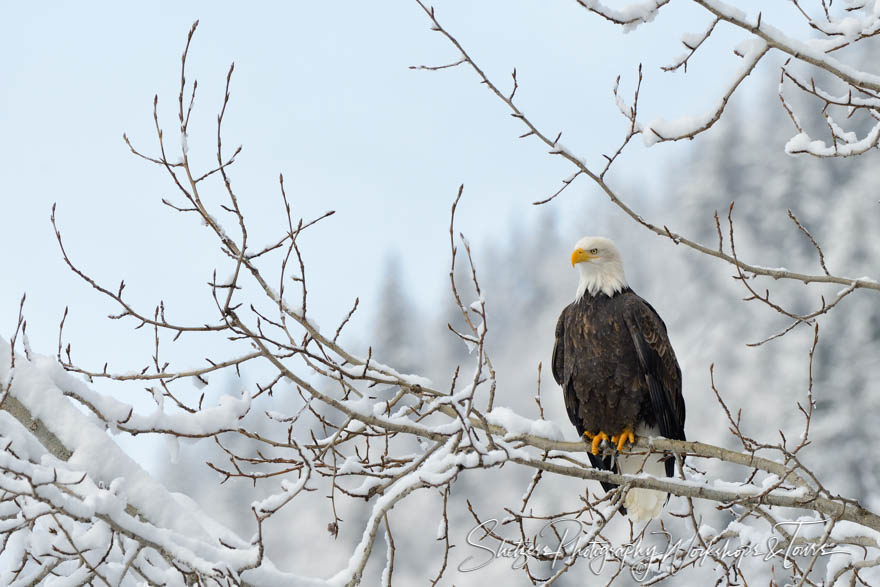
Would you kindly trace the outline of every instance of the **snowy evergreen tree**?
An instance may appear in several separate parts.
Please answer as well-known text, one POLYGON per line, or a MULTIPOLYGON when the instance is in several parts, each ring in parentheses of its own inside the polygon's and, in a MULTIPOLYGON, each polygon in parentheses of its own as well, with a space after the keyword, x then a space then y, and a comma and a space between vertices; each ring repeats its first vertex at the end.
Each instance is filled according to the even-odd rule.
MULTIPOLYGON (((729 229, 726 216, 731 200, 736 202, 733 215, 737 254, 743 259, 776 259, 793 271, 814 272, 819 268, 817 250, 789 218, 789 209, 822 246, 828 268, 838 274, 853 274, 880 263, 880 240, 875 235, 880 212, 876 197, 880 173, 875 156, 847 159, 820 159, 786 156, 781 149, 791 132, 790 124, 772 111, 747 118, 741 111, 731 110, 713 133, 703 137, 703 145, 673 177, 687 177, 687 181, 671 180, 667 197, 680 211, 681 229, 706 244, 718 241, 713 213, 719 212, 724 246, 729 248, 729 229)), ((804 325, 758 349, 745 347, 745 343, 760 341, 791 323, 759 301, 741 302, 749 293, 729 268, 702 256, 691 255, 682 283, 690 283, 688 337, 690 348, 699 349, 702 379, 709 362, 716 362, 717 382, 733 406, 742 407, 748 432, 765 441, 778 442, 776 430, 781 428, 795 440, 804 420, 792 407, 799 401, 804 404, 808 385, 806 370, 813 329, 804 325)), ((880 319, 875 296, 857 291, 827 316, 819 317, 820 337, 814 360, 814 394, 817 404, 810 435, 815 445, 807 453, 807 460, 828 477, 832 488, 876 505, 880 497, 875 488, 879 469, 867 452, 880 438, 880 433, 865 416, 879 407, 875 389, 880 376, 880 319)), ((816 290, 797 283, 750 281, 761 295, 768 287, 772 298, 797 312, 806 313, 822 306, 816 290)), ((725 434, 721 427, 707 431, 706 441, 720 441, 725 434)), ((832 302, 841 286, 822 287, 826 302, 832 302)))
POLYGON ((410 297, 397 252, 390 252, 385 262, 382 282, 378 296, 378 303, 371 331, 374 356, 379 360, 394 367, 399 371, 405 373, 416 373, 423 362, 422 351, 426 342, 423 323, 418 307, 410 297))

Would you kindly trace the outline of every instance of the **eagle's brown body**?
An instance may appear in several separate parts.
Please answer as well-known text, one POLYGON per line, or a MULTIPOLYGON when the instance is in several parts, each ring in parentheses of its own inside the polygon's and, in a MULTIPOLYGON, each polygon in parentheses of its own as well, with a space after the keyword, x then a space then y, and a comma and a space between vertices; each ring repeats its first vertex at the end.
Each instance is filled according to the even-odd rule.
MULTIPOLYGON (((557 322, 552 364, 554 378, 563 390, 565 403, 569 417, 579 433, 618 435, 626 429, 636 431, 647 428, 667 438, 684 440, 685 407, 681 391, 681 372, 667 336, 665 324, 651 306, 627 287, 612 297, 600 292, 595 295, 587 293, 564 309, 557 322)), ((615 470, 612 458, 589 454, 593 465, 602 469, 615 470)), ((674 460, 666 461, 666 473, 671 476, 674 471, 674 460)))

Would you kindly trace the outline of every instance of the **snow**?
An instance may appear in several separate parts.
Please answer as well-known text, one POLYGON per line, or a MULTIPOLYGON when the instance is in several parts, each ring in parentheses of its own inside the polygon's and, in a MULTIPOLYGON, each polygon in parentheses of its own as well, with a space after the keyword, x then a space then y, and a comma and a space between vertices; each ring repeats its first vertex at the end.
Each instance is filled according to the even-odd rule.
POLYGON ((473 336, 467 335, 462 334, 460 337, 466 346, 468 354, 472 354, 479 344, 479 340, 473 336))
POLYGON ((871 529, 849 521, 843 520, 837 522, 832 530, 831 537, 833 540, 840 541, 850 538, 865 537, 874 541, 880 546, 880 532, 871 529))
POLYGON ((384 587, 391 587, 391 576, 394 553, 392 546, 391 538, 386 528, 385 535, 386 551, 385 555, 386 563, 381 576, 381 585, 384 587))
POLYGON ((363 471, 363 467, 359 464, 359 459, 354 456, 349 456, 342 464, 337 470, 337 475, 343 475, 353 473, 358 473, 363 471))
POLYGON ((25 356, 29 359, 33 357, 33 353, 27 333, 26 324, 25 325, 21 332, 22 336, 22 341, 25 352, 25 356))
POLYGON ((668 140, 678 140, 692 136, 710 126, 723 110, 726 103, 726 97, 730 95, 743 79, 754 67, 767 49, 767 43, 760 38, 751 38, 739 44, 736 52, 742 56, 742 63, 730 78, 728 86, 714 106, 708 111, 699 115, 687 115, 674 120, 658 118, 643 126, 642 135, 644 144, 649 147, 661 141, 668 140))
POLYGON ((834 579, 836 574, 843 569, 853 561, 855 553, 850 549, 839 548, 835 553, 830 555, 827 559, 825 570, 826 581, 828 585, 838 584, 834 579))
POLYGON ((849 41, 855 38, 863 31, 863 25, 861 21, 855 17, 849 16, 837 22, 831 22, 826 25, 826 30, 842 33, 849 41))
POLYGON ((856 136, 852 133, 842 133, 847 141, 838 140, 836 144, 828 145, 822 140, 814 140, 808 134, 801 132, 792 137, 785 145, 785 152, 791 154, 805 153, 821 157, 829 157, 840 156, 845 157, 863 153, 876 146, 880 140, 880 123, 874 125, 868 133, 861 140, 856 140, 856 136))
POLYGON ((830 115, 826 115, 826 121, 833 131, 835 136, 848 143, 854 143, 858 140, 856 132, 847 131, 838 125, 830 115))
MULTIPOLYGON (((13 389, 13 395, 22 402, 35 418, 40 419, 73 453, 67 464, 74 469, 86 472, 90 479, 101 480, 108 485, 116 478, 125 479, 124 489, 131 503, 153 522, 174 529, 183 534, 202 535, 199 524, 185 511, 178 511, 167 505, 168 495, 163 486, 153 480, 110 439, 98 423, 75 408, 55 384, 55 380, 69 378, 79 386, 81 382, 72 379, 53 359, 38 356, 33 363, 19 363, 13 389)), ((0 354, 9 346, 3 340, 0 344, 0 354)))
POLYGON ((280 482, 281 491, 269 496, 262 500, 253 502, 252 507, 255 511, 262 514, 276 511, 288 503, 304 489, 309 479, 309 474, 303 474, 296 483, 292 483, 285 479, 280 482))
POLYGON ((365 477, 360 485, 356 488, 351 491, 353 495, 365 496, 369 494, 371 490, 380 485, 381 485, 382 481, 375 477, 365 477))
POLYGON ((157 410, 160 412, 164 409, 164 393, 159 387, 153 386, 149 390, 157 406, 157 410))
POLYGON ((138 413, 131 405, 94 391, 83 382, 69 375, 50 358, 41 358, 42 364, 47 367, 46 371, 51 377, 51 382, 66 394, 84 403, 101 414, 103 420, 113 426, 134 432, 171 431, 187 436, 209 436, 223 430, 238 428, 238 422, 249 412, 251 405, 250 397, 245 391, 238 397, 222 395, 215 406, 204 407, 196 413, 182 412, 170 412, 164 410, 164 395, 160 387, 150 388, 157 408, 149 414, 138 413))
POLYGON ((683 33, 681 37, 681 41, 684 45, 690 49, 694 48, 703 41, 706 37, 706 31, 698 33, 683 33))
MULTIPOLYGON (((93 522, 85 526, 72 526, 71 535, 80 548, 109 543, 109 523, 162 548, 179 560, 209 576, 214 576, 218 565, 242 568, 256 561, 256 550, 204 514, 193 500, 169 492, 116 445, 108 435, 102 422, 91 413, 84 413, 65 395, 86 396, 111 413, 127 412, 128 407, 109 398, 101 399, 81 381, 66 373, 53 358, 33 354, 31 360, 16 356, 16 374, 10 393, 73 454, 66 462, 57 460, 8 412, 0 412, 0 423, 5 445, 13 444, 17 456, 8 450, 0 452, 0 468, 7 471, 19 471, 29 479, 0 474, 0 487, 28 496, 33 491, 44 503, 32 501, 21 505, 22 511, 45 510, 48 504, 77 518, 93 522), (134 517, 126 511, 127 505, 136 508, 138 516, 134 517), (65 483, 63 491, 55 481, 65 483)), ((208 420, 210 426, 246 411, 247 401, 227 397, 208 420)), ((50 542, 40 546, 41 539, 67 541, 66 537, 31 531, 28 548, 51 548, 50 542)), ((9 368, 9 344, 0 338, 0 375, 5 376, 9 368)), ((182 584, 179 574, 172 570, 164 580, 170 584, 182 584)), ((189 422, 181 421, 184 427, 204 429, 196 417, 189 422)), ((296 491, 295 485, 281 483, 285 492, 296 491)), ((173 424, 173 414, 156 420, 173 424)), ((11 548, 21 548, 21 544, 12 540, 11 548)))
POLYGON ((180 442, 178 436, 164 435, 163 438, 165 442, 169 457, 169 462, 172 464, 178 464, 180 452, 180 442))
POLYGON ((502 427, 507 430, 506 439, 522 435, 531 435, 553 440, 563 440, 564 436, 561 429, 555 422, 544 420, 532 420, 519 415, 508 407, 498 406, 486 414, 486 419, 490 424, 502 427))
MULTIPOLYGON (((869 86, 880 87, 880 76, 859 70, 838 60, 832 56, 806 42, 791 37, 765 21, 762 21, 760 30, 778 46, 786 47, 794 53, 808 58, 813 61, 826 64, 830 69, 838 71, 864 85, 869 86)), ((702 0, 703 5, 713 12, 721 15, 726 20, 737 23, 741 23, 747 27, 753 26, 754 22, 748 19, 743 11, 733 7, 719 0, 702 0)))
POLYGON ((778 476, 770 474, 764 479, 761 484, 762 489, 768 489, 772 487, 780 482, 780 478, 778 476))
POLYGON ((596 12, 615 22, 624 22, 629 23, 623 26, 623 32, 631 32, 641 24, 651 22, 656 16, 659 10, 663 5, 667 4, 669 0, 657 0, 645 2, 628 4, 618 8, 611 8, 603 4, 597 0, 587 0, 580 3, 588 9, 596 12))
POLYGON ((266 410, 265 413, 267 417, 278 422, 286 422, 290 420, 290 417, 285 414, 272 410, 266 410))
POLYGON ((370 358, 368 368, 365 376, 363 364, 367 363, 366 358, 358 358, 362 365, 346 365, 342 366, 342 371, 349 375, 358 378, 365 377, 374 378, 384 383, 393 384, 397 384, 401 382, 408 385, 415 386, 431 387, 432 383, 430 379, 414 374, 403 374, 388 366, 370 358))
POLYGON ((783 266, 769 267, 771 266, 764 266, 756 264, 751 264, 754 268, 773 273, 787 273, 790 271, 787 267, 783 266))

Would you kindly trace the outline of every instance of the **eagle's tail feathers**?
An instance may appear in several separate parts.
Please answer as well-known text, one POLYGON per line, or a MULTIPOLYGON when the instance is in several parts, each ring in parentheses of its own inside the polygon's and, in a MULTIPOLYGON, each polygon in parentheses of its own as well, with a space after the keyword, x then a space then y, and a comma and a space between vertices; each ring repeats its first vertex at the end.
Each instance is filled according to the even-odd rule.
MULTIPOLYGON (((668 493, 656 490, 640 488, 631 488, 627 494, 624 503, 629 519, 634 522, 641 522, 659 517, 668 497, 668 493)), ((661 478, 666 476, 666 467, 662 457, 651 455, 646 459, 644 455, 620 455, 617 460, 620 470, 622 474, 637 474, 642 473, 661 478)))

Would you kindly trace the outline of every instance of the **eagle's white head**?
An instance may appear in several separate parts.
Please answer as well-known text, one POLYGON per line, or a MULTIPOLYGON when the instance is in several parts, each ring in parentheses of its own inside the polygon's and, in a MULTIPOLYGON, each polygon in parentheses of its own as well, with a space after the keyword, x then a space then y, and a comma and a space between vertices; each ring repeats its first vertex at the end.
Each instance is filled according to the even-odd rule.
POLYGON ((603 237, 587 236, 580 239, 576 244, 571 256, 572 267, 576 266, 580 275, 575 300, 580 300, 587 291, 592 297, 601 292, 610 297, 627 287, 620 253, 612 241, 603 237))

